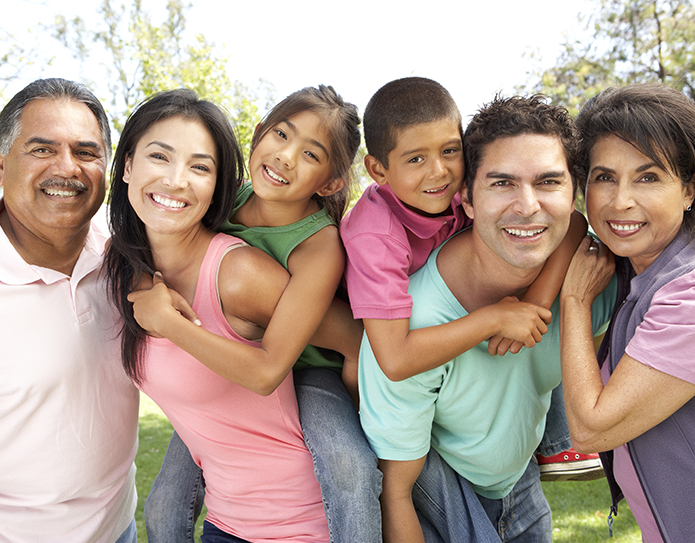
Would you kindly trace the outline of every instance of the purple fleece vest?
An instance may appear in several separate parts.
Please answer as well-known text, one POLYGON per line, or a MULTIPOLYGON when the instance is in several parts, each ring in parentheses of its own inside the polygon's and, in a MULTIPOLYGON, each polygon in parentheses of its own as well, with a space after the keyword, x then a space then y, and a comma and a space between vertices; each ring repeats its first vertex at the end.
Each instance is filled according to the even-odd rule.
MULTIPOLYGON (((695 397, 674 414, 658 425, 628 443, 628 450, 646 497, 665 543, 677 543, 693 540, 695 532, 695 517, 692 513, 692 498, 695 488, 695 397)), ((689 235, 682 231, 644 272, 636 276, 627 258, 616 258, 616 271, 619 281, 618 298, 610 328, 597 354, 600 365, 610 353, 610 368, 611 374, 625 352, 626 347, 649 308, 654 294, 662 287, 679 277, 695 269, 695 243, 691 242, 689 235)), ((607 474, 613 500, 612 510, 617 514, 617 503, 624 497, 613 476, 612 470, 613 452, 600 454, 607 474)))

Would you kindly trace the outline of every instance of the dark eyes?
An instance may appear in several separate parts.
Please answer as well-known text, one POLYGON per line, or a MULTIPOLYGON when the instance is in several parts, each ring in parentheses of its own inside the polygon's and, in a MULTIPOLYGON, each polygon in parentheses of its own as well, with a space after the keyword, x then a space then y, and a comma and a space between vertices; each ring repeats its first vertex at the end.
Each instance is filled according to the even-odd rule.
MULTIPOLYGON (((660 178, 656 175, 651 173, 647 173, 638 178, 636 182, 651 183, 658 182, 660 178)), ((601 173, 594 178, 594 182, 614 182, 615 178, 611 175, 607 173, 601 173)))
MULTIPOLYGON (((80 159, 85 160, 91 160, 97 158, 100 156, 93 151, 89 149, 79 149, 74 151, 74 155, 80 159)), ((45 147, 36 147, 38 148, 31 149, 30 153, 39 156, 44 156, 56 154, 53 149, 45 147)))

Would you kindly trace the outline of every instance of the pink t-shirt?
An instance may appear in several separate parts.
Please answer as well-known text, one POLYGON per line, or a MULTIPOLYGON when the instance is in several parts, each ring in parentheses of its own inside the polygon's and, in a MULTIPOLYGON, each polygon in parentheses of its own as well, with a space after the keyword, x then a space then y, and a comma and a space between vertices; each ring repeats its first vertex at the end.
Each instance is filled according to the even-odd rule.
MULTIPOLYGON (((292 374, 268 397, 260 396, 223 378, 165 339, 149 338, 142 390, 161 407, 190 451, 195 462, 203 469, 206 485, 207 520, 225 532, 255 543, 268 542, 329 542, 329 535, 319 485, 314 474, 312 457, 305 445, 299 419, 292 374)), ((244 242, 224 234, 217 234, 211 243, 200 271, 193 307, 204 328, 221 336, 250 345, 257 343, 243 339, 232 330, 224 316, 217 297, 216 276, 219 263, 228 249, 244 242)))
POLYGON ((381 186, 374 183, 367 188, 362 196, 341 222, 340 234, 348 256, 345 277, 354 318, 393 319, 410 318, 412 311, 412 300, 408 292, 409 276, 424 264, 432 251, 448 238, 471 223, 465 214, 458 193, 453 199, 448 214, 435 217, 423 216, 407 208, 394 194, 388 185, 381 186))
MULTIPOLYGON (((692 347, 695 342, 695 270, 671 282, 657 291, 643 321, 636 330, 626 349, 627 355, 643 364, 688 382, 695 384, 695 363, 692 357, 692 347)), ((614 475, 626 498, 633 514, 641 529, 644 543, 662 543, 663 541, 629 455, 627 445, 623 445, 614 451, 614 475)), ((608 379, 608 365, 607 360, 602 369, 604 384, 608 379)))

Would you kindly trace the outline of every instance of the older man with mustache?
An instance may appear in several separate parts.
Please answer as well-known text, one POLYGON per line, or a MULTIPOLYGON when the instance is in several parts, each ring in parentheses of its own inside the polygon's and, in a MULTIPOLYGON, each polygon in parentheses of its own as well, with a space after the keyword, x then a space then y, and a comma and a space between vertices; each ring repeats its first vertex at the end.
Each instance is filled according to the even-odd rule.
POLYGON ((137 538, 133 516, 136 502, 134 457, 137 449, 138 393, 121 368, 115 313, 109 305, 99 273, 109 233, 93 218, 104 201, 106 166, 111 148, 108 120, 101 104, 85 86, 60 79, 36 80, 10 100, 0 114, 0 184, 4 191, 0 204, 0 424, 0 542, 31 542, 134 543, 137 538))

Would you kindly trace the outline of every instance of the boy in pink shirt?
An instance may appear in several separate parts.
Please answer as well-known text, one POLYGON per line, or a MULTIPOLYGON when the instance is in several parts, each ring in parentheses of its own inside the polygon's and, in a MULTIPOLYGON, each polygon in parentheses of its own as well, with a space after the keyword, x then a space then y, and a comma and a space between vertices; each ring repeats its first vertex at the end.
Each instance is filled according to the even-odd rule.
MULTIPOLYGON (((401 380, 437 367, 472 347, 467 320, 460 319, 443 325, 410 331, 409 323, 413 303, 407 293, 409 276, 422 266, 432 251, 457 231, 470 225, 470 219, 465 216, 458 193, 464 174, 461 116, 452 97, 440 84, 425 78, 413 77, 389 82, 371 98, 364 115, 365 138, 369 154, 364 158, 367 171, 376 183, 371 185, 341 223, 341 235, 348 257, 346 280, 354 317, 363 319, 365 330, 382 371, 392 380, 401 380)), ((531 347, 540 340, 545 328, 540 313, 535 325, 523 326, 521 320, 511 315, 516 311, 534 310, 530 305, 509 300, 499 303, 507 310, 497 312, 498 334, 518 341, 511 349, 515 353, 523 346, 531 347)), ((577 228, 576 244, 569 240, 561 245, 557 272, 548 265, 534 285, 544 288, 531 288, 525 299, 533 299, 539 306, 549 307, 559 291, 566 267, 584 233, 577 228)))

